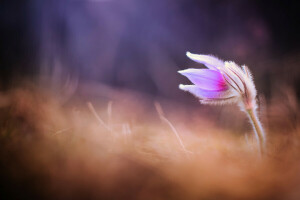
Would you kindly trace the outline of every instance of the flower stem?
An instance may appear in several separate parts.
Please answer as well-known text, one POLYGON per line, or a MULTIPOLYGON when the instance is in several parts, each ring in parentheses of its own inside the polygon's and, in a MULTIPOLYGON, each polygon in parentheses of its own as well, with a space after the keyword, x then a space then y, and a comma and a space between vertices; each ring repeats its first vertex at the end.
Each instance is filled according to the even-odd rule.
POLYGON ((255 134, 259 147, 260 153, 263 155, 265 151, 265 134, 262 126, 257 115, 257 113, 255 109, 248 109, 247 112, 247 114, 252 125, 254 130, 255 134))

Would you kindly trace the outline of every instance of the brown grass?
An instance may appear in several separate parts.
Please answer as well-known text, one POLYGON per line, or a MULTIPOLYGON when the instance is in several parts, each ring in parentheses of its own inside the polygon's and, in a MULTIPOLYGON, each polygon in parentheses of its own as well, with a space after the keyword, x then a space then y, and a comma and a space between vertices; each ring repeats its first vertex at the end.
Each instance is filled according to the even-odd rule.
POLYGON ((243 114, 236 110, 234 106, 225 108, 196 106, 188 106, 167 100, 157 99, 161 104, 160 116, 156 111, 153 101, 148 98, 138 98, 129 94, 110 101, 100 99, 87 105, 85 100, 78 100, 62 105, 50 94, 31 88, 14 90, 1 96, 1 103, 0 162, 1 171, 0 190, 1 199, 14 199, 140 199, 144 200, 165 199, 300 199, 300 168, 299 123, 297 103, 291 99, 292 94, 286 95, 287 100, 273 99, 271 104, 264 107, 264 123, 267 129, 268 151, 261 159, 258 155, 257 148, 250 127, 243 114), (183 147, 174 132, 175 130, 182 141, 183 147))

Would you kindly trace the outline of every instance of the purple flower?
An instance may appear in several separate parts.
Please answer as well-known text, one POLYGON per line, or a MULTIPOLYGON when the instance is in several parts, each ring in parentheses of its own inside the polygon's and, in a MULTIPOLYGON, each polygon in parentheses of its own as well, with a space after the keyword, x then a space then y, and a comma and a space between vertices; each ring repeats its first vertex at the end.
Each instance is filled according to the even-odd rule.
POLYGON ((187 91, 199 98, 201 103, 208 104, 214 104, 237 103, 244 111, 249 109, 256 108, 256 90, 249 69, 245 66, 240 67, 232 61, 223 61, 213 56, 205 55, 200 55, 194 54, 187 52, 187 56, 191 59, 197 62, 205 65, 209 69, 188 69, 177 72, 187 77, 194 85, 184 85, 180 84, 179 88, 185 91, 187 91))
POLYGON ((260 151, 263 155, 265 148, 265 134, 256 112, 257 105, 256 102, 256 91, 252 76, 248 68, 245 66, 240 67, 235 63, 231 61, 222 61, 213 56, 192 54, 187 51, 187 56, 191 59, 197 62, 205 65, 208 69, 187 69, 178 72, 187 77, 194 85, 184 85, 180 84, 179 88, 185 91, 187 91, 199 98, 201 103, 208 104, 216 104, 237 103, 240 107, 242 111, 246 112, 253 127, 259 146, 260 151))

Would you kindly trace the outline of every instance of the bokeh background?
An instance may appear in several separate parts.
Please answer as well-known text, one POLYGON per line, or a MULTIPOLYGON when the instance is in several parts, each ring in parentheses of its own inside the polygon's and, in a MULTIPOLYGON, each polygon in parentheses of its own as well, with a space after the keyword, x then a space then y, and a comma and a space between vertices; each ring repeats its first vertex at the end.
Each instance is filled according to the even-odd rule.
POLYGON ((180 101, 191 101, 192 97, 179 91, 178 84, 189 82, 178 74, 178 70, 190 67, 203 67, 185 58, 185 52, 189 51, 194 53, 215 55, 225 60, 232 60, 240 64, 247 64, 253 72, 259 93, 268 100, 278 88, 283 86, 293 88, 299 101, 300 93, 300 72, 299 68, 300 60, 300 42, 298 29, 299 23, 299 8, 294 1, 226 0, 58 0, 25 0, 23 1, 1 1, 0 8, 0 26, 1 30, 0 43, 0 89, 5 90, 22 84, 24 80, 29 80, 41 86, 49 88, 60 95, 65 95, 67 99, 75 93, 86 95, 102 95, 103 87, 111 87, 120 90, 126 89, 180 101))
POLYGON ((299 200, 300 195, 300 42, 298 29, 300 16, 296 1, 263 0, 18 0, 0 0, 0 199, 137 199, 141 200, 166 199, 248 199, 299 200), (217 106, 201 105, 195 97, 179 90, 177 85, 190 82, 176 71, 188 68, 204 67, 188 59, 185 51, 201 54, 212 54, 222 59, 248 65, 253 73, 258 92, 258 113, 267 134, 266 153, 260 157, 251 125, 244 114, 235 105, 217 106))

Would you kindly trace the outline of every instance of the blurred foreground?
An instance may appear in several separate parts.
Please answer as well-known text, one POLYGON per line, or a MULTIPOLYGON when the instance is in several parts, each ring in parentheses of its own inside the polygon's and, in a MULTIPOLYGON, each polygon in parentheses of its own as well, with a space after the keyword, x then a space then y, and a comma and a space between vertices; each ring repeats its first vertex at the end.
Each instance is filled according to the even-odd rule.
POLYGON ((240 1, 198 0, 127 0, 117 1, 109 0, 61 1, 45 0, 3 1, 0 7, 0 25, 1 31, 0 44, 0 199, 139 199, 143 200, 172 199, 300 199, 300 122, 299 106, 300 98, 300 39, 296 28, 299 24, 299 11, 296 2, 247 0, 240 1), (245 115, 233 106, 202 106, 194 97, 179 90, 177 85, 188 83, 187 79, 179 75, 176 71, 188 68, 204 67, 185 58, 186 51, 201 54, 210 54, 248 66, 253 73, 259 96, 259 113, 267 134, 267 154, 259 158, 252 129, 245 115))
POLYGON ((268 152, 263 158, 259 158, 256 148, 256 143, 252 135, 251 128, 244 115, 233 106, 224 108, 214 107, 189 106, 163 99, 156 99, 131 92, 109 91, 112 96, 105 98, 88 98, 78 95, 66 103, 61 103, 61 99, 29 85, 28 88, 16 89, 0 95, 0 121, 1 125, 0 136, 0 165, 1 169, 0 188, 0 199, 144 199, 285 199, 299 199, 300 170, 299 125, 298 104, 292 90, 273 98, 268 106, 261 104, 260 112, 267 132, 268 152), (176 134, 180 137, 184 146, 179 141, 176 134))

